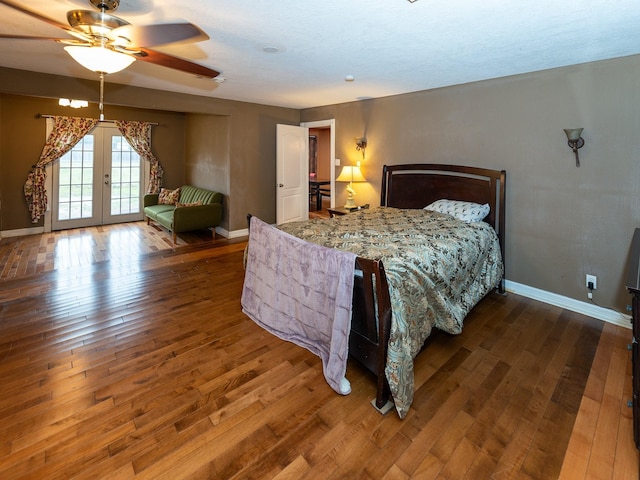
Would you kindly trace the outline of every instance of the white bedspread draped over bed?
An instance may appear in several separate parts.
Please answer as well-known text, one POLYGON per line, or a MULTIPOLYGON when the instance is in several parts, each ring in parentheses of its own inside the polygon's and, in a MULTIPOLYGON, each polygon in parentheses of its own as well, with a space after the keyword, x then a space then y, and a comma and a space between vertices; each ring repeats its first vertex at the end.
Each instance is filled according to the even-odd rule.
POLYGON ((250 234, 246 257, 246 270, 241 301, 243 312, 259 325, 279 337, 308 349, 322 359, 324 378, 337 393, 350 394, 350 386, 345 376, 347 363, 356 254, 308 243, 270 226, 256 217, 251 217, 250 234))

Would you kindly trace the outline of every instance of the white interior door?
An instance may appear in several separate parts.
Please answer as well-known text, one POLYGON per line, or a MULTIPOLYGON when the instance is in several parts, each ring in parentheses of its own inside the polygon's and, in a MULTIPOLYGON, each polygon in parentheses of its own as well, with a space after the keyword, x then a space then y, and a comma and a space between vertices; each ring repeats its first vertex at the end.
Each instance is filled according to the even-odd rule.
POLYGON ((276 198, 276 224, 280 224, 295 221, 308 219, 309 208, 308 193, 309 185, 308 162, 308 127, 277 124, 276 198))
POLYGON ((53 170, 52 201, 52 229, 57 230, 131 221, 142 220, 143 165, 139 155, 135 153, 116 127, 100 125, 82 139, 72 150, 55 162, 53 170))

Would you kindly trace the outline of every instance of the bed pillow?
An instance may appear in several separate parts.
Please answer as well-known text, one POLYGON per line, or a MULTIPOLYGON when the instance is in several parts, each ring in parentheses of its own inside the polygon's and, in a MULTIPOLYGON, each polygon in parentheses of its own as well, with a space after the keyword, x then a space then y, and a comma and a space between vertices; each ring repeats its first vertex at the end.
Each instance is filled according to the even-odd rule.
POLYGON ((423 208, 429 210, 451 215, 465 222, 469 223, 481 221, 489 214, 490 210, 489 204, 481 204, 470 202, 442 199, 440 199, 423 208))
POLYGON ((180 188, 173 190, 169 190, 162 187, 158 199, 159 204, 174 205, 179 201, 180 188))

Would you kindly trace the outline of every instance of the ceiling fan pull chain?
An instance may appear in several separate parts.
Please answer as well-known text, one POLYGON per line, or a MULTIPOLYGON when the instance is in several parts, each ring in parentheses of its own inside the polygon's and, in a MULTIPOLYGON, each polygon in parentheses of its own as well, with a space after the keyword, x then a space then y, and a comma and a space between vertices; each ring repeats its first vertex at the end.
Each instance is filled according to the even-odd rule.
POLYGON ((103 103, 104 93, 104 78, 105 74, 104 73, 100 73, 100 93, 99 110, 100 114, 99 115, 99 119, 100 121, 104 121, 104 112, 103 114, 104 107, 103 103))

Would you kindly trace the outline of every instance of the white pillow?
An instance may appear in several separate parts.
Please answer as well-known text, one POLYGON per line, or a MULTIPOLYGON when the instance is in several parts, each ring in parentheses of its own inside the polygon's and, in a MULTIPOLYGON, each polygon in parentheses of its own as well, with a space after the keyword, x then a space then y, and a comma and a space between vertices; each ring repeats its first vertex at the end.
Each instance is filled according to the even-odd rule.
POLYGON ((482 221, 490 212, 490 208, 489 204, 481 204, 470 202, 442 199, 440 199, 425 207, 423 209, 451 215, 467 223, 482 221))

